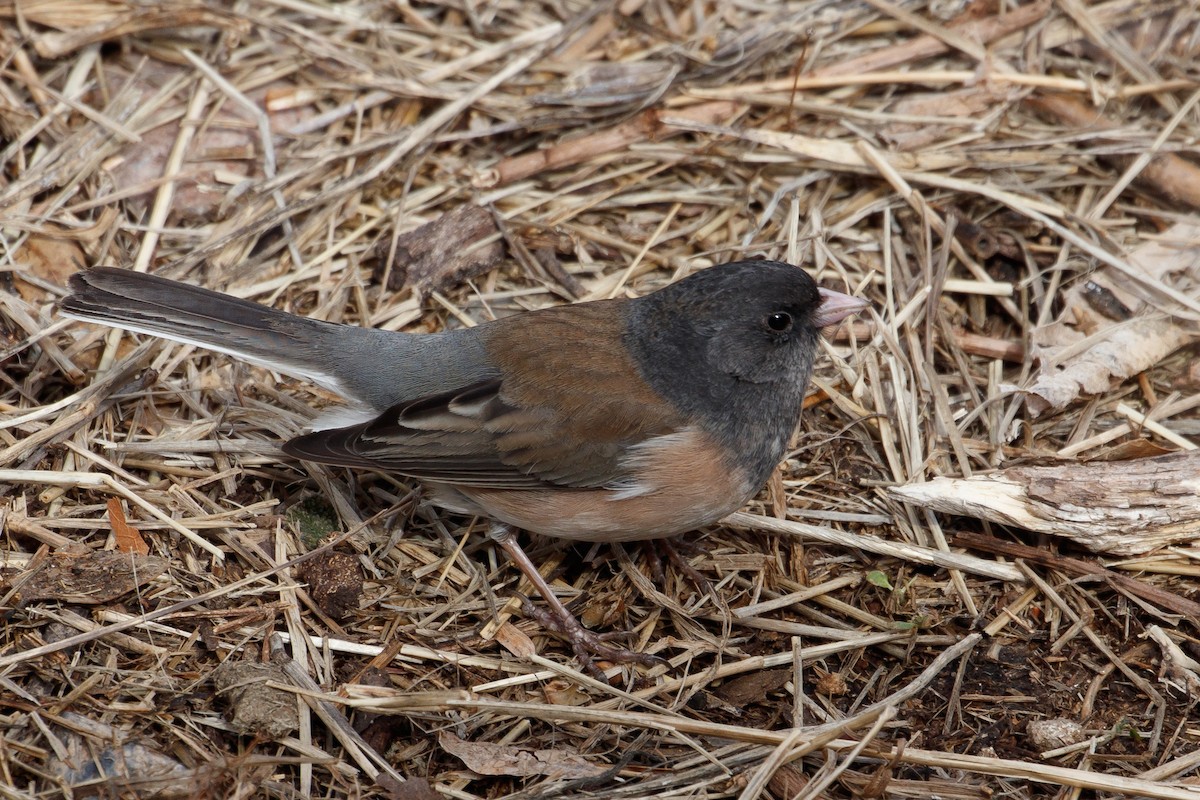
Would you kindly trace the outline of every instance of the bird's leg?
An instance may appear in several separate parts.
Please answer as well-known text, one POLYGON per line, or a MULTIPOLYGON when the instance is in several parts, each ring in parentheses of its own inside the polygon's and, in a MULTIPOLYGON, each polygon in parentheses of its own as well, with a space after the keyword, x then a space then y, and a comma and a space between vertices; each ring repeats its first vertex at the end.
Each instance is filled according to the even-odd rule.
POLYGON ((510 559, 534 586, 550 607, 550 613, 539 613, 535 610, 532 615, 544 626, 564 637, 570 644, 576 656, 589 671, 603 679, 603 675, 594 665, 593 658, 618 662, 633 662, 649 665, 656 665, 664 662, 658 657, 611 645, 606 642, 625 634, 597 634, 584 627, 556 596, 517 541, 515 530, 510 526, 498 523, 489 532, 490 537, 503 549, 510 559))
POLYGON ((690 564, 680 551, 681 547, 687 547, 694 552, 700 550, 679 537, 650 540, 646 545, 657 552, 658 558, 651 561, 651 567, 660 586, 666 587, 666 574, 662 567, 662 562, 664 558, 674 564, 677 569, 690 579, 701 592, 715 597, 715 591, 710 581, 690 564))

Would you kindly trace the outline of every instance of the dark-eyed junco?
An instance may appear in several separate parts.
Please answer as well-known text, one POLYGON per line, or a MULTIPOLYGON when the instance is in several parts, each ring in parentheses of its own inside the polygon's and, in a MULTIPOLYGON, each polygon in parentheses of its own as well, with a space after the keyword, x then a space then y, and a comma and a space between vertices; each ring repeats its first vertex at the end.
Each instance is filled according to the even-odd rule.
POLYGON ((554 610, 577 654, 588 664, 590 655, 627 660, 633 655, 583 628, 558 600, 515 541, 514 528, 579 541, 625 541, 667 537, 710 524, 741 507, 760 489, 783 456, 800 413, 821 330, 864 308, 864 301, 820 287, 799 267, 773 261, 749 260, 711 267, 638 299, 604 300, 529 312, 458 330, 418 335, 335 324, 308 319, 187 284, 121 269, 98 267, 73 275, 61 310, 67 316, 202 346, 317 383, 356 404, 360 418, 294 438, 283 445, 283 452, 304 460, 406 475, 424 482, 436 503, 452 511, 489 517, 497 523, 492 534, 554 610))

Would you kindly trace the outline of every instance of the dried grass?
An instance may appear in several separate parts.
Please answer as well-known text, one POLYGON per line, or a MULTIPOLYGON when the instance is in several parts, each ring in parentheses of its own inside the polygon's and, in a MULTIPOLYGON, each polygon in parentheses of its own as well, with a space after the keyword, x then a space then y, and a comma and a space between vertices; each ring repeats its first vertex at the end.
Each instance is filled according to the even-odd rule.
POLYGON ((1084 334, 1106 330, 1132 301, 1139 318, 1159 310, 1174 347, 1196 341, 1195 242, 1172 239, 1200 205, 1191 152, 1199 132, 1195 5, 1177 0, 998 4, 847 2, 314 4, 301 1, 150 7, 118 1, 0 3, 0 226, 6 290, 0 294, 0 598, 0 796, 424 797, 428 786, 449 797, 755 798, 1069 796, 1189 797, 1200 731, 1194 711, 1197 549, 1184 539, 1126 558, 1077 552, 1071 542, 909 504, 889 488, 1036 464, 1143 458, 1195 445, 1200 377, 1188 346, 1055 407, 1031 410, 1022 393, 1042 369, 1033 343, 1093 277, 1119 299, 1084 334), (792 456, 756 504, 696 538, 684 555, 709 587, 647 550, 533 543, 535 556, 593 628, 632 630, 635 645, 670 662, 651 671, 610 668, 611 687, 582 674, 564 646, 519 613, 517 573, 490 549, 479 524, 433 511, 410 485, 381 476, 302 471, 276 448, 330 400, 319 391, 204 352, 62 321, 52 309, 70 271, 93 262, 149 268, 320 318, 422 332, 566 301, 645 292, 707 264, 759 253, 791 261, 871 299, 874 311, 828 346, 792 456), (433 273, 407 274, 412 251, 454 231, 437 223, 470 204, 485 209, 495 225, 427 261, 433 273), (1125 256, 1154 241, 1180 258, 1160 275, 1138 270, 1125 256), (296 723, 252 716, 255 691, 269 708, 297 706, 296 723), (1058 743, 1028 723, 1064 718, 1074 736, 1058 743), (242 661, 267 662, 265 678, 222 673, 242 661), (131 571, 97 559, 110 550, 130 553, 131 571))

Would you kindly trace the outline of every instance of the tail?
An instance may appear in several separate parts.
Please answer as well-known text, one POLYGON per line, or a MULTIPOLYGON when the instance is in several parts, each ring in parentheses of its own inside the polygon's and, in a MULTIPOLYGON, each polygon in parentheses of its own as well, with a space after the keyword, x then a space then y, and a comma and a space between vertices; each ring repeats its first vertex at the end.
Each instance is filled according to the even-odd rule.
POLYGON ((60 303, 63 316, 156 336, 212 350, 315 383, 377 413, 399 402, 463 386, 493 375, 475 328, 437 334, 416 335, 337 324, 305 318, 210 290, 148 274, 109 267, 96 267, 72 275, 69 284, 73 292, 60 303))

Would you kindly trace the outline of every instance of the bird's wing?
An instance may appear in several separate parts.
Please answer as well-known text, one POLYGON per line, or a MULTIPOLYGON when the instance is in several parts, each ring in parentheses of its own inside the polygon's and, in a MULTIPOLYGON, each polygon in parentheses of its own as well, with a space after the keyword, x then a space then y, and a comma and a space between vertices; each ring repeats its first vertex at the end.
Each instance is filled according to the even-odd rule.
POLYGON ((543 488, 548 484, 585 488, 627 486, 636 479, 637 453, 649 442, 682 429, 688 421, 643 381, 622 342, 623 325, 617 306, 597 303, 548 310, 515 318, 511 324, 494 324, 486 346, 500 377, 394 406, 367 423, 306 434, 285 444, 284 451, 301 459, 402 474, 420 479, 483 488, 543 488))

